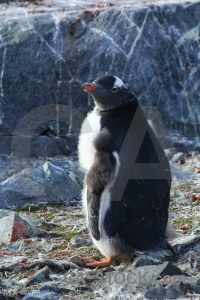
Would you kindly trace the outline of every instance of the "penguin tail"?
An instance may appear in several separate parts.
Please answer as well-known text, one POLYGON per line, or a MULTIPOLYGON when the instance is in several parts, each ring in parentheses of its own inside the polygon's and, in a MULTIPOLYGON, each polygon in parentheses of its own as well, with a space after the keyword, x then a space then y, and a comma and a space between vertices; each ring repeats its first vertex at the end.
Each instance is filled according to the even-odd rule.
POLYGON ((155 249, 150 250, 145 252, 145 256, 155 259, 158 259, 160 261, 175 261, 179 259, 180 253, 177 251, 176 251, 174 247, 170 245, 166 240, 165 242, 165 247, 158 247, 155 249))

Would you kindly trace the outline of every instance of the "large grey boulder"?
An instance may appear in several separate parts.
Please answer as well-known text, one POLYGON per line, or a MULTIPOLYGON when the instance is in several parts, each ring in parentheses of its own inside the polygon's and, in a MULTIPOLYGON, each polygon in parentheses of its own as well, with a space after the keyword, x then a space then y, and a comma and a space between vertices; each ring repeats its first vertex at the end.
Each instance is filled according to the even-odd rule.
POLYGON ((15 175, 11 176, 0 184, 0 208, 6 209, 10 207, 18 208, 29 205, 45 204, 55 202, 66 202, 70 198, 79 196, 81 188, 80 179, 71 171, 66 171, 60 167, 54 165, 48 162, 44 163, 46 164, 36 168, 28 168, 23 170, 15 175))
POLYGON ((200 2, 180 3, 175 3, 148 5, 116 6, 100 8, 96 7, 78 11, 69 11, 42 13, 16 16, 7 18, 1 16, 0 25, 0 72, 1 76, 0 85, 0 129, 1 141, 0 152, 27 155, 38 154, 32 142, 34 137, 46 136, 51 138, 58 150, 49 151, 48 155, 52 156, 59 152, 66 154, 66 149, 60 139, 64 141, 70 152, 74 150, 74 139, 66 140, 68 136, 77 137, 84 116, 92 106, 92 101, 80 88, 82 82, 91 80, 103 74, 114 74, 122 78, 130 84, 135 92, 140 95, 141 105, 158 107, 161 118, 156 118, 153 107, 146 109, 151 118, 156 119, 158 129, 165 127, 175 146, 179 149, 194 149, 200 147, 200 113, 200 87, 199 24, 200 2), (25 152, 24 145, 28 144, 25 152))

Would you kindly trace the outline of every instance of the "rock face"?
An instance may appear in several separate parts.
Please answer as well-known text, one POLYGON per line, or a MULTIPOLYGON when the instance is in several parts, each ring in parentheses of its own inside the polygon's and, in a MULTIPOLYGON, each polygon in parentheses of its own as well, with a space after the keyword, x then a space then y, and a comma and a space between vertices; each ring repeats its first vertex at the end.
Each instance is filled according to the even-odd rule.
MULTIPOLYGON (((158 3, 154 5, 110 6, 90 8, 86 10, 39 13, 11 17, 1 16, 0 31, 0 136, 1 143, 0 153, 8 153, 13 152, 19 155, 34 155, 42 152, 37 146, 41 137, 48 136, 55 146, 46 150, 49 156, 61 153, 66 154, 66 149, 63 145, 64 142, 70 151, 74 150, 74 142, 84 116, 92 106, 92 100, 81 90, 80 85, 85 81, 89 81, 103 74, 115 74, 122 78, 130 84, 135 92, 140 95, 142 105, 158 107, 161 118, 176 148, 189 149, 199 148, 200 122, 199 116, 200 106, 199 99, 200 95, 199 80, 200 73, 199 38, 199 25, 200 3, 170 3, 163 5, 158 3), (34 138, 39 139, 34 144, 34 138), (24 143, 27 148, 24 152, 24 143)), ((159 123, 159 118, 155 117, 154 108, 150 107, 147 111, 153 119, 159 123)), ((157 128, 164 127, 157 123, 157 128)))
POLYGON ((20 208, 20 207, 40 204, 44 204, 54 202, 67 202, 68 199, 72 197, 79 197, 81 185, 79 181, 80 179, 72 172, 70 170, 66 171, 62 168, 54 165, 47 161, 45 164, 39 167, 35 168, 28 168, 21 171, 15 175, 11 176, 0 184, 0 193, 1 197, 0 204, 0 208, 7 209, 11 207, 20 208))

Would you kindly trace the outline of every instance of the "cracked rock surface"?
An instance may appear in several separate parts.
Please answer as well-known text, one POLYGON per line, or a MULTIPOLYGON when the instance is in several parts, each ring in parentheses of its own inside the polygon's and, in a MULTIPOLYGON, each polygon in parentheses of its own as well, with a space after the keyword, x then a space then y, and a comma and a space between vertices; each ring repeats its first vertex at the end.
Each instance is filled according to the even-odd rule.
POLYGON ((93 107, 93 100, 85 94, 80 87, 83 83, 105 74, 113 74, 124 79, 139 96, 141 105, 146 106, 147 115, 152 118, 161 136, 167 131, 178 150, 200 149, 200 132, 199 117, 200 105, 198 100, 200 96, 199 81, 200 64, 199 45, 199 25, 200 1, 172 1, 135 1, 131 4, 125 5, 123 1, 115 1, 112 6, 107 2, 76 9, 65 7, 65 1, 57 5, 55 1, 20 4, 12 3, 8 7, 5 3, 0 5, 0 132, 0 153, 26 155, 54 156, 58 154, 68 155, 76 149, 76 137, 86 113, 93 107), (155 115, 155 107, 158 111, 155 115))

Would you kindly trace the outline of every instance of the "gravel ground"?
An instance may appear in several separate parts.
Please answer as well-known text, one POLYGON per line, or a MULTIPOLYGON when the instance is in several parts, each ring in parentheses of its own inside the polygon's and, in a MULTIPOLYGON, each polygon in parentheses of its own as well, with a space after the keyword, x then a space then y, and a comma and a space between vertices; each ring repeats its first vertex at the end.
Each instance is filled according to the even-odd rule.
MULTIPOLYGON (((49 238, 31 238, 14 242, 8 246, 2 244, 0 248, 0 273, 1 277, 0 286, 0 299, 21 299, 25 300, 36 299, 116 299, 144 299, 143 287, 137 284, 120 283, 108 276, 117 272, 126 272, 131 267, 132 263, 113 266, 98 270, 91 270, 86 268, 81 258, 90 259, 102 259, 101 255, 93 246, 89 237, 80 201, 73 201, 67 206, 60 204, 41 206, 32 206, 20 209, 19 213, 33 222, 34 226, 50 233, 49 238)), ((195 279, 200 278, 200 155, 183 158, 184 163, 178 162, 172 165, 173 181, 171 193, 170 218, 175 229, 175 235, 170 243, 182 249, 182 253, 175 265, 181 269, 183 273, 195 279)), ((44 159, 19 159, 2 156, 0 162, 0 168, 5 178, 28 166, 36 167, 44 163, 44 159)), ((190 288, 185 292, 184 297, 174 299, 199 299, 200 294, 190 288)), ((168 286, 165 281, 163 286, 159 282, 159 289, 168 286)), ((66 160, 60 156, 55 159, 60 162, 66 160)))

